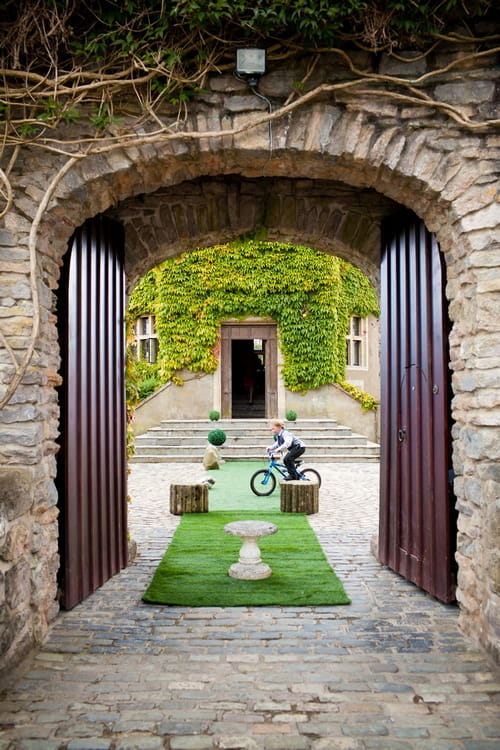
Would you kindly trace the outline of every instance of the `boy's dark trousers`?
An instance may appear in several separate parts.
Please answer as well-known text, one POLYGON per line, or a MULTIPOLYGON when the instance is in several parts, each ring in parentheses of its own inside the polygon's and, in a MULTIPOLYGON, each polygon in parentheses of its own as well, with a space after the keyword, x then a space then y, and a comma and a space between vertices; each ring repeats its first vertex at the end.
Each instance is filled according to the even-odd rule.
POLYGON ((299 479, 295 467, 295 459, 302 455, 305 451, 305 447, 291 447, 284 457, 284 463, 288 470, 289 475, 293 479, 299 479))

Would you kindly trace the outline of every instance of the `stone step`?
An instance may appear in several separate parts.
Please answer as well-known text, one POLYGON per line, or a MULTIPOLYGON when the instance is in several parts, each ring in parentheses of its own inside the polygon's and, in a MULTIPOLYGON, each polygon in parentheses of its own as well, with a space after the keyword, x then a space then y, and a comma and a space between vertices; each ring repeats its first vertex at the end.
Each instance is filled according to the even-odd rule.
MULTIPOLYGON (((254 437, 264 436, 268 440, 272 439, 272 433, 268 430, 252 428, 214 428, 202 429, 180 428, 175 429, 164 427, 154 427, 142 435, 136 437, 136 439, 142 438, 146 435, 158 437, 171 438, 195 437, 206 440, 209 432, 213 429, 222 429, 228 438, 247 437, 254 437)), ((331 436, 348 436, 353 433, 349 428, 342 426, 327 428, 293 430, 296 434, 302 438, 306 437, 310 438, 319 437, 328 438, 331 436)))
MULTIPOLYGON (((252 460, 265 461, 265 448, 273 442, 273 437, 269 429, 269 419, 254 420, 242 419, 212 421, 208 420, 163 420, 159 425, 136 437, 136 451, 130 462, 202 462, 205 450, 208 444, 207 437, 209 431, 213 429, 222 429, 226 434, 226 441, 220 450, 222 459, 227 461, 240 460, 252 460)), ((305 460, 312 462, 359 462, 379 460, 379 445, 371 442, 364 436, 355 433, 348 427, 330 419, 309 419, 286 423, 288 427, 303 439, 307 447, 305 460)))
MULTIPOLYGON (((308 455, 304 457, 304 465, 311 465, 319 463, 379 463, 379 452, 375 454, 367 454, 361 453, 341 455, 320 455, 312 456, 308 455)), ((193 455, 189 457, 184 457, 176 455, 157 455, 142 454, 133 456, 128 460, 133 463, 202 463, 203 457, 193 455)), ((222 457, 224 461, 262 461, 262 454, 252 454, 246 453, 239 455, 235 455, 230 458, 222 457)), ((263 461, 262 468, 266 467, 267 463, 263 461)))
MULTIPOLYGON (((361 452, 378 454, 379 450, 378 445, 372 444, 359 444, 353 443, 349 445, 336 445, 327 449, 324 447, 315 451, 312 447, 307 446, 307 457, 315 457, 316 455, 329 454, 342 455, 361 452)), ((191 446, 187 445, 169 446, 175 449, 168 451, 168 447, 151 445, 142 447, 138 451, 136 447, 136 455, 148 454, 149 455, 161 455, 169 452, 178 456, 191 456, 195 453, 202 458, 208 443, 198 446, 191 446)), ((265 456, 265 448, 252 445, 245 447, 240 445, 232 446, 225 443, 220 449, 222 459, 230 459, 237 455, 248 455, 250 454, 262 460, 265 456)))
MULTIPOLYGON (((176 421, 163 421, 157 426, 150 428, 146 434, 150 434, 170 436, 181 435, 201 435, 205 437, 212 429, 222 429, 228 436, 247 435, 265 435, 269 438, 271 434, 268 420, 221 420, 216 422, 204 421, 178 420, 176 421)), ((300 435, 329 435, 333 433, 345 435, 351 434, 351 429, 347 426, 338 424, 335 420, 304 420, 300 422, 290 423, 285 426, 300 435)))
MULTIPOLYGON (((147 434, 136 439, 136 448, 142 447, 197 446, 207 446, 207 436, 175 435, 169 436, 147 434)), ((329 447, 347 445, 354 443, 359 444, 367 444, 367 439, 363 436, 350 434, 318 437, 311 435, 300 435, 308 448, 329 447)), ((223 445, 228 447, 261 445, 263 450, 273 442, 267 435, 260 440, 253 436, 245 435, 233 435, 227 434, 226 441, 223 445)))
MULTIPOLYGON (((162 426, 167 426, 173 428, 182 428, 189 427, 203 429, 221 427, 222 429, 243 427, 246 428, 262 428, 269 431, 269 424, 270 420, 262 418, 256 419, 245 419, 221 419, 216 421, 197 419, 192 420, 188 419, 184 420, 162 420, 158 423, 158 427, 151 429, 157 429, 162 426)), ((294 422, 285 421, 285 429, 297 430, 306 427, 330 427, 339 424, 337 420, 325 418, 298 419, 294 422)))

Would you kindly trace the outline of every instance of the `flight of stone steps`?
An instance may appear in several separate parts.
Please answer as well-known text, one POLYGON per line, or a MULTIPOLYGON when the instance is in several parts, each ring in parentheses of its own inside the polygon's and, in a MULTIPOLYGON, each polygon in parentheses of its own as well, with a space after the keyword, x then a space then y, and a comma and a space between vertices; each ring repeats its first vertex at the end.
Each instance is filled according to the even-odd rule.
MULTIPOLYGON (((221 458, 225 460, 265 460, 265 448, 273 443, 273 437, 269 428, 269 419, 223 419, 216 422, 207 420, 164 420, 159 425, 136 437, 135 455, 129 460, 134 463, 175 462, 202 462, 205 450, 208 444, 207 435, 210 430, 220 428, 226 433, 227 439, 220 449, 221 458)), ((305 460, 310 463, 323 462, 379 462, 379 445, 369 441, 366 437, 352 432, 350 428, 339 424, 333 419, 300 419, 293 423, 287 423, 286 427, 291 430, 305 442, 306 448, 305 460)))

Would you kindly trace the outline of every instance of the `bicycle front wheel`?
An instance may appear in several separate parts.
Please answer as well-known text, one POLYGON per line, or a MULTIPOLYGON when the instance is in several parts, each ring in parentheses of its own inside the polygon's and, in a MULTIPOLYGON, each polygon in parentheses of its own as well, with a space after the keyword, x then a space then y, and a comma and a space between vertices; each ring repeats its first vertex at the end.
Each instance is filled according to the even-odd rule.
POLYGON ((309 481, 317 483, 319 488, 321 485, 321 477, 318 471, 314 469, 310 468, 306 468, 300 471, 306 478, 309 481))
POLYGON ((274 474, 265 469, 262 469, 255 472, 250 479, 250 486, 255 495, 262 496, 267 496, 273 493, 276 486, 276 479, 274 474))

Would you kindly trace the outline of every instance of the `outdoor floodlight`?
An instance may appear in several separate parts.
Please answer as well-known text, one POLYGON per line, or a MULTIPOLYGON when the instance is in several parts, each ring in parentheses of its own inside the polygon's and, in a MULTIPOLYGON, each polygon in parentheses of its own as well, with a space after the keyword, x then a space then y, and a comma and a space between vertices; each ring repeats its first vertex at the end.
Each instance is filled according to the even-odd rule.
POLYGON ((256 86, 260 76, 265 73, 266 61, 266 53, 264 49, 251 48, 237 49, 236 71, 237 75, 247 80, 248 84, 252 87, 256 86))

